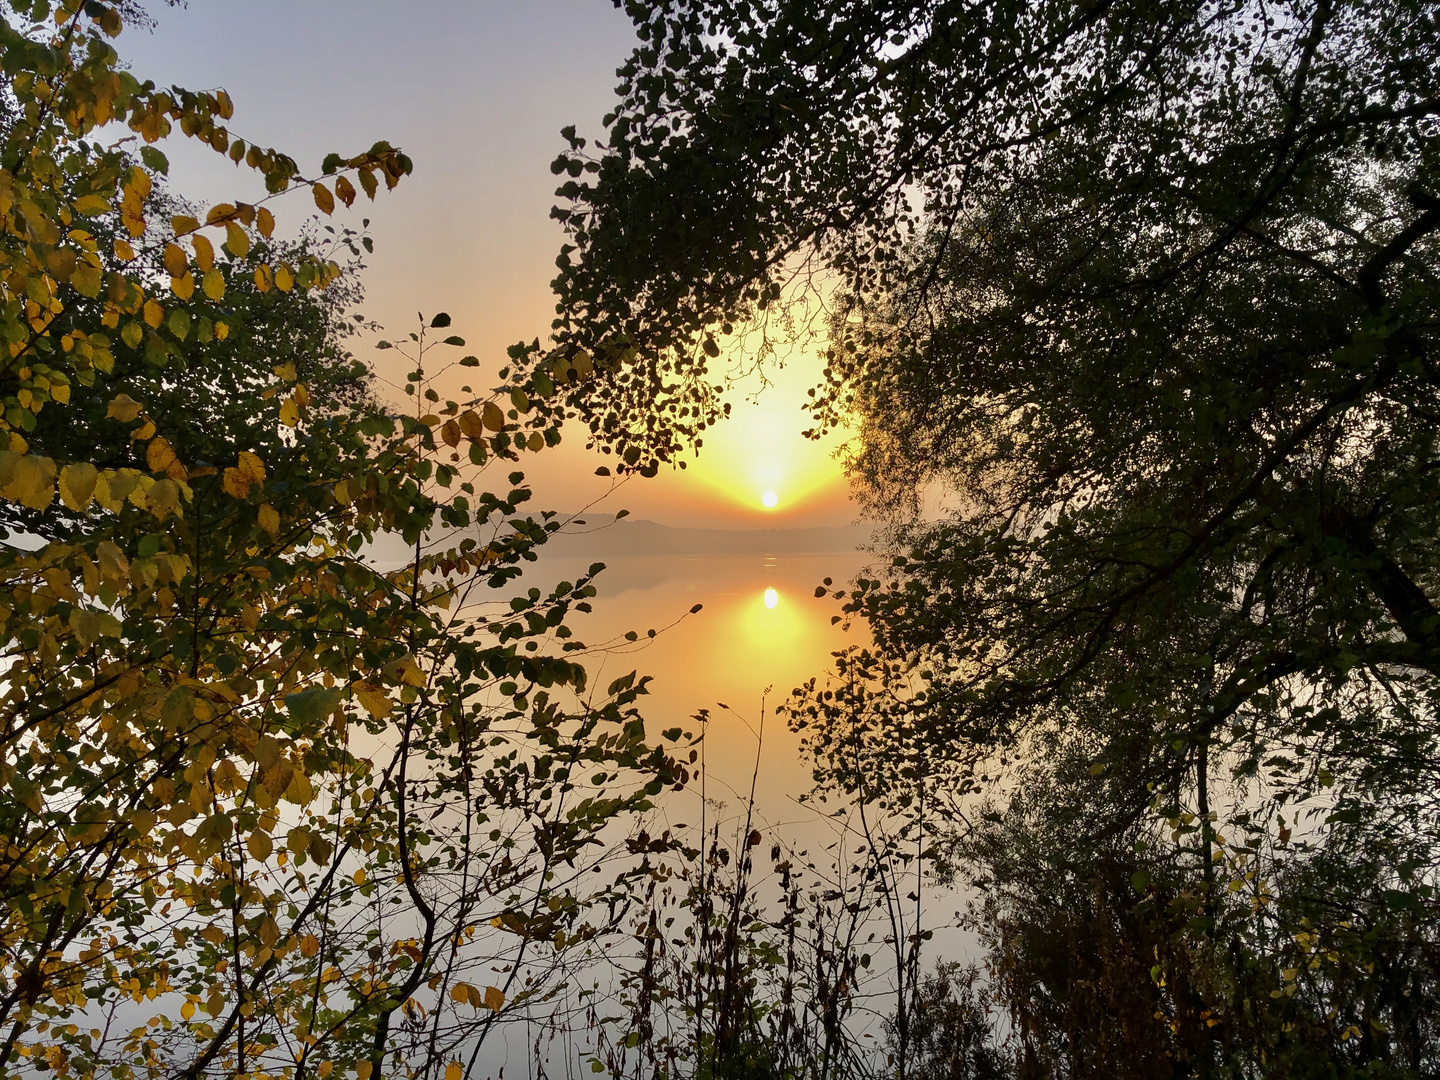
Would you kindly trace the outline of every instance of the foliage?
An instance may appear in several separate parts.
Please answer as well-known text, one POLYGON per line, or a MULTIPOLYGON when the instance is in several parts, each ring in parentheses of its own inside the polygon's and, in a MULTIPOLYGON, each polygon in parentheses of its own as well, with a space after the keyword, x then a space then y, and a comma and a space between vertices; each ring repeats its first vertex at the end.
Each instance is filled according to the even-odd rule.
POLYGON ((383 142, 306 180, 290 158, 231 136, 226 93, 158 89, 131 76, 110 42, 123 28, 115 6, 16 4, 0 26, 0 49, 14 99, 0 160, 0 332, 10 347, 0 371, 0 483, 13 543, 0 549, 0 783, 0 1074, 157 1075, 466 1075, 494 1027, 553 992, 559 957, 585 949, 612 917, 588 871, 605 857, 600 842, 686 772, 647 742, 634 704, 646 687, 633 673, 596 693, 564 621, 595 594, 590 577, 512 596, 520 569, 558 523, 523 513, 529 494, 512 462, 558 441, 558 419, 539 380, 515 380, 463 403, 441 400, 431 381, 449 368, 434 356, 464 345, 438 314, 403 347, 413 408, 396 413, 376 402, 340 331, 347 294, 333 250, 279 239, 268 207, 236 203, 193 212, 158 190, 166 160, 155 145, 174 128, 263 173, 273 198, 303 185, 323 214, 410 172, 409 159, 383 142), (399 537, 412 553, 398 568, 374 564, 384 536, 399 537), (500 494, 475 486, 485 467, 502 470, 500 494))
MULTIPOLYGON (((1293 1070, 1434 1070, 1433 1009, 1401 1023, 1395 964, 1424 986, 1437 934, 1437 825, 1433 773, 1440 620, 1436 597, 1437 236, 1440 232, 1436 79, 1440 46, 1432 5, 1416 2, 938 2, 753 4, 726 0, 634 0, 626 5, 641 36, 599 146, 572 139, 559 213, 575 243, 562 257, 560 337, 574 347, 636 350, 577 395, 599 439, 661 459, 712 416, 702 390, 714 338, 778 302, 797 271, 824 271, 835 286, 829 370, 815 409, 822 422, 858 418, 851 471, 892 524, 897 559, 845 597, 847 614, 867 620, 877 648, 848 657, 843 700, 825 688, 796 705, 834 785, 856 791, 878 762, 892 796, 938 784, 954 797, 1031 777, 1014 762, 1027 759, 1059 825, 1041 832, 1032 866, 1064 866, 1079 889, 1123 837, 1175 868, 1174 892, 1194 908, 1159 932, 1174 956, 1198 956, 1195 984, 1212 1013, 1190 1050, 1161 1039, 1155 1052, 1176 1067, 1269 1073, 1296 1031, 1353 1017, 1293 1070), (1351 966, 1316 987, 1302 1022, 1282 977, 1311 933, 1351 966), (634 380, 669 387, 680 412, 642 430, 624 420, 634 380), (1229 924, 1232 888, 1257 902, 1244 927, 1229 924)), ((1035 908, 1022 925, 1057 948, 1063 925, 1035 908)), ((1025 835, 1021 805, 996 797, 1004 837, 1025 835)), ((1149 940, 1135 922, 1113 923, 1117 949, 1149 940)), ((1043 899, 1048 879, 1032 869, 1023 893, 1043 899)), ((1110 889, 1101 922, 1133 901, 1110 889)), ((1075 1007, 1084 982, 1061 982, 1075 1007)))

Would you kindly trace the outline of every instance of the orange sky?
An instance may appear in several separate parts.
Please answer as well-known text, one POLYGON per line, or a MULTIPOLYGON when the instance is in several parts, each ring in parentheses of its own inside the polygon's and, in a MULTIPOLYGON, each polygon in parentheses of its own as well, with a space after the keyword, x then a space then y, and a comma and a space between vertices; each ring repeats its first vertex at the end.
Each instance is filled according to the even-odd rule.
MULTIPOLYGON (((128 29, 118 45, 138 76, 198 89, 225 86, 237 104, 230 130, 244 139, 282 148, 313 173, 326 152, 356 153, 382 137, 402 147, 415 161, 415 173, 396 190, 335 216, 357 226, 366 215, 377 246, 365 278, 369 296, 365 311, 399 336, 415 326, 415 313, 445 310, 481 360, 499 367, 506 344, 545 335, 554 312, 549 287, 561 234, 548 217, 556 182, 548 166, 563 144, 557 131, 571 122, 593 137, 611 100, 616 70, 634 44, 629 23, 607 0, 309 0, 250 0, 242 7, 219 0, 190 0, 187 8, 154 7, 161 24, 154 34, 128 29)), ((675 525, 746 528, 846 524, 856 517, 830 443, 818 446, 799 437, 808 422, 799 407, 820 366, 813 356, 800 354, 758 396, 753 382, 732 394, 735 418, 707 436, 705 451, 687 470, 631 482, 600 506, 675 525), (761 505, 767 491, 776 496, 773 510, 761 505)), ((583 454, 576 432, 557 451, 535 458, 532 470, 542 504, 574 510, 604 493, 607 485, 592 475, 603 459, 583 454)), ((262 191, 250 175, 178 138, 166 145, 177 191, 210 202, 257 197, 262 191)), ((304 193, 275 207, 282 227, 296 227, 313 208, 304 193)), ((386 355, 363 349, 361 358, 378 361, 386 355)))

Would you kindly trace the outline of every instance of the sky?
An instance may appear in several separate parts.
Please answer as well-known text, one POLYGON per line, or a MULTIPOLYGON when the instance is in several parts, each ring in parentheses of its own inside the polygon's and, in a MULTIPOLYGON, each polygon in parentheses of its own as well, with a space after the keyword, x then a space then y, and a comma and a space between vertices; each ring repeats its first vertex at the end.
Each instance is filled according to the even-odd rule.
MULTIPOLYGON (((554 310, 549 285, 562 236, 549 214, 557 181, 548 167, 564 144, 558 132, 569 123, 593 138, 613 100, 616 70, 636 43, 629 22, 606 0, 246 0, 190 0, 186 7, 153 6, 159 24, 153 33, 128 28, 117 44, 137 76, 193 89, 226 88, 235 102, 232 134, 291 154, 306 174, 315 175, 326 152, 352 155, 385 138, 412 157, 416 171, 396 188, 335 217, 357 227, 365 216, 376 245, 364 276, 368 297, 363 311, 397 337, 416 327, 417 314, 444 310, 489 371, 500 365, 506 345, 547 335, 554 310)), ((809 424, 799 406, 821 367, 813 352, 798 352, 766 387, 751 378, 731 392, 734 419, 707 434, 705 448, 686 471, 668 470, 653 480, 631 480, 594 508, 679 525, 719 528, 768 528, 847 524, 857 517, 830 441, 820 445, 799 436, 809 424)), ((264 190, 253 174, 179 136, 165 142, 175 191, 203 203, 259 198, 264 190)), ((583 451, 581 432, 569 432, 560 449, 533 459, 538 503, 568 512, 590 505, 610 490, 593 472, 605 459, 583 451)), ((283 230, 294 231, 315 209, 304 190, 273 205, 283 230)), ((366 340, 357 352, 384 376, 388 357, 366 340)))

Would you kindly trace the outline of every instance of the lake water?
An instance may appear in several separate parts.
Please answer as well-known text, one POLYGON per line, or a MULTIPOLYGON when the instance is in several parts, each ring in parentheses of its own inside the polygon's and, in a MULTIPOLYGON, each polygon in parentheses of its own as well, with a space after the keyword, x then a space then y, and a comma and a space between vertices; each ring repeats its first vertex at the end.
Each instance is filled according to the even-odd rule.
MULTIPOLYGON (((568 623, 578 638, 593 647, 610 644, 608 652, 590 657, 591 684, 602 686, 632 670, 653 677, 641 707, 652 735, 672 726, 699 733, 694 716, 701 708, 711 710, 705 741, 706 795, 734 807, 744 806, 754 769, 763 708, 765 724, 757 786, 757 806, 768 823, 797 825, 816 816, 794 800, 811 786, 810 770, 800 753, 799 740, 772 711, 802 682, 827 673, 833 652, 865 639, 861 626, 847 632, 830 621, 840 610, 834 599, 814 597, 815 587, 828 576, 838 584, 854 578, 869 557, 862 552, 766 555, 677 555, 609 558, 596 583, 599 592, 592 615, 575 615, 568 623), (641 635, 634 644, 623 641, 626 631, 641 635), (687 614, 695 604, 704 605, 698 614, 687 614)), ((590 560, 545 557, 526 573, 526 581, 541 587, 584 574, 590 560)))

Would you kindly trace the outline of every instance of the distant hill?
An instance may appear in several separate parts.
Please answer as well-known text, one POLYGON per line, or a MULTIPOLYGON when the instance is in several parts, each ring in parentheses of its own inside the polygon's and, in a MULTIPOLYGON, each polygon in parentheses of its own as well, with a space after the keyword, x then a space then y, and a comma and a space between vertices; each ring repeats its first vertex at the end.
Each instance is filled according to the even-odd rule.
MULTIPOLYGON (((626 518, 618 520, 607 514, 583 514, 550 540, 540 551, 541 557, 578 557, 604 561, 619 558, 676 555, 759 555, 853 553, 872 538, 872 527, 863 525, 786 529, 704 529, 667 526, 653 521, 626 518)), ((373 564, 386 569, 405 564, 412 553, 397 536, 383 535, 369 549, 369 557, 373 564)))
POLYGON ((714 554, 795 554, 853 552, 871 538, 873 528, 862 525, 783 529, 705 529, 667 526, 650 520, 617 519, 607 514, 585 514, 547 542, 543 554, 605 558, 640 556, 714 554))

